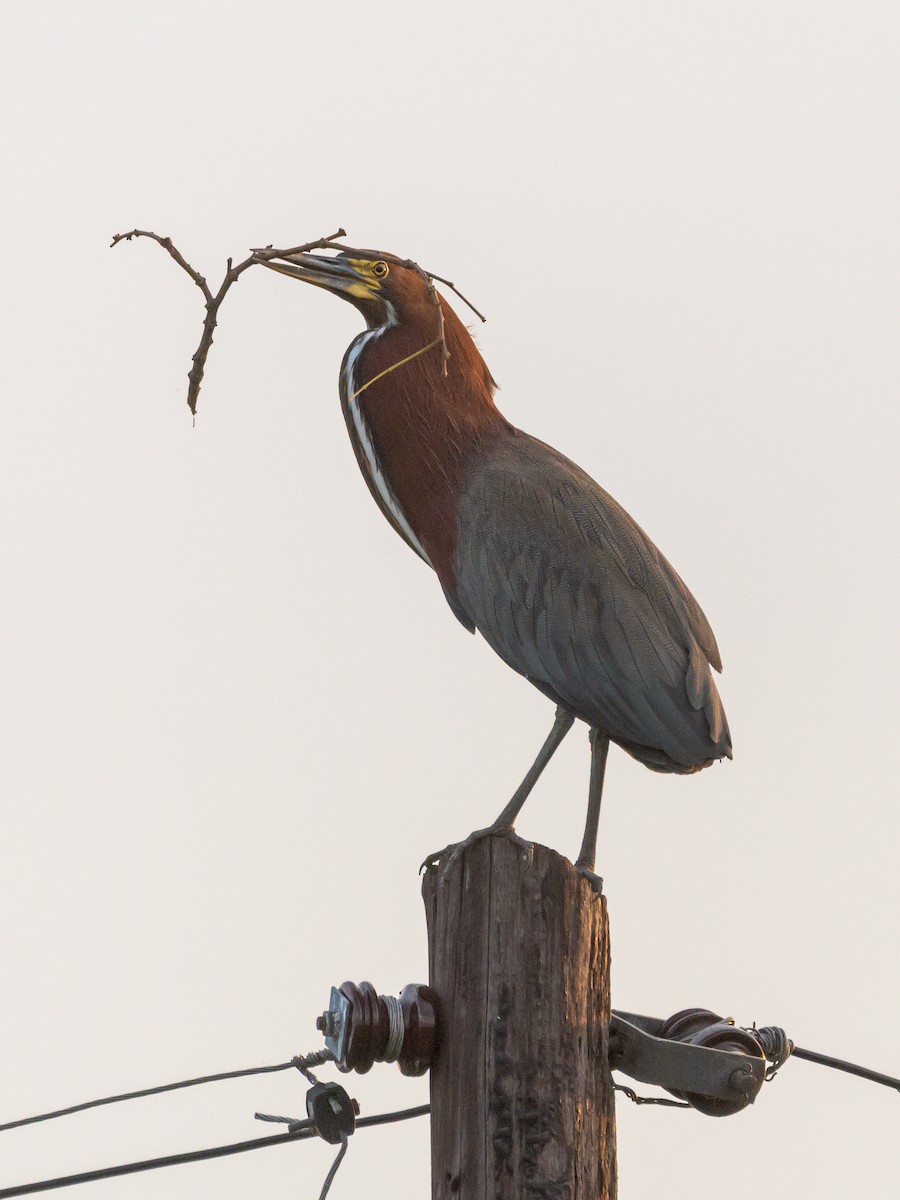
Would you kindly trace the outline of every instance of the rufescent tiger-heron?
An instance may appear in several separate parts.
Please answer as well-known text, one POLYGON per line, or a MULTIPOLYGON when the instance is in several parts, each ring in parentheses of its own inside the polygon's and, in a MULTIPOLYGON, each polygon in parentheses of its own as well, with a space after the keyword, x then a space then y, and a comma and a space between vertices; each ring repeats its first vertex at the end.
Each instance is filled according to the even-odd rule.
POLYGON ((593 872, 603 779, 610 740, 654 771, 688 775, 732 754, 729 728, 709 666, 722 670, 716 639, 699 605, 667 560, 622 507, 580 468, 556 450, 511 425, 494 404, 495 383, 470 334, 424 272, 392 256, 351 250, 332 257, 302 253, 265 266, 331 292, 356 306, 368 328, 351 342, 339 373, 342 408, 358 462, 376 503, 399 535, 436 572, 451 610, 469 632, 478 630, 497 654, 557 705, 554 725, 529 772, 493 825, 470 835, 462 845, 487 834, 512 833, 514 819, 576 717, 589 724, 592 755, 586 828, 576 867, 600 887, 593 872))

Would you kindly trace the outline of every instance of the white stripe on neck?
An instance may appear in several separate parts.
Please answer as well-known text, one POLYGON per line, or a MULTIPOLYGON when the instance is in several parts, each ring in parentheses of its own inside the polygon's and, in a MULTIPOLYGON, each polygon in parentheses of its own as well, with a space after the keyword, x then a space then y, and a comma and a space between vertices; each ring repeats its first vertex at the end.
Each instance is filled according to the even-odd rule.
POLYGON ((369 474, 385 506, 411 545, 427 564, 433 565, 416 535, 409 524, 378 462, 371 436, 361 406, 365 395, 353 396, 360 386, 355 377, 355 370, 364 347, 380 335, 396 321, 391 319, 385 325, 362 334, 354 343, 348 355, 344 369, 344 384, 347 397, 354 397, 348 401, 349 410, 369 474))

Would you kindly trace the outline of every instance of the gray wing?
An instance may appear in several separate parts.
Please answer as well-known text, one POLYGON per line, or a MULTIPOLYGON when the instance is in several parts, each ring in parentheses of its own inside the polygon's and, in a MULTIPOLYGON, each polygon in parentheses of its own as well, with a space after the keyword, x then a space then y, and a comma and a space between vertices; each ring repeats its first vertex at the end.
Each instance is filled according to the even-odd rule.
POLYGON ((456 561, 456 603, 499 655, 545 693, 609 735, 647 765, 659 770, 690 772, 732 752, 726 718, 709 667, 722 668, 714 635, 699 605, 662 554, 616 501, 568 458, 518 430, 485 446, 460 500, 456 561))

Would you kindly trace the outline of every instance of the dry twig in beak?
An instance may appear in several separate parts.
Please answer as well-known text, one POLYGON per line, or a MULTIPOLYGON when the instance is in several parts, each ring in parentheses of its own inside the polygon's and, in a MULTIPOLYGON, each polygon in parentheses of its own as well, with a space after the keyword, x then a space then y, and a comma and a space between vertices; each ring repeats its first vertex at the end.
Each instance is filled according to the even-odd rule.
POLYGON ((121 241, 141 237, 152 239, 165 249, 179 266, 188 274, 204 296, 206 313, 200 343, 192 358, 192 366, 188 374, 189 383, 187 401, 192 414, 196 416, 198 397, 208 355, 217 321, 218 312, 227 292, 245 270, 261 261, 294 253, 301 253, 330 247, 337 238, 346 236, 345 230, 340 229, 334 234, 288 250, 274 249, 270 247, 260 251, 255 251, 246 259, 235 266, 232 259, 228 257, 226 274, 217 292, 213 294, 205 278, 191 266, 169 238, 150 231, 134 229, 130 232, 114 235, 111 244, 112 248, 121 241))

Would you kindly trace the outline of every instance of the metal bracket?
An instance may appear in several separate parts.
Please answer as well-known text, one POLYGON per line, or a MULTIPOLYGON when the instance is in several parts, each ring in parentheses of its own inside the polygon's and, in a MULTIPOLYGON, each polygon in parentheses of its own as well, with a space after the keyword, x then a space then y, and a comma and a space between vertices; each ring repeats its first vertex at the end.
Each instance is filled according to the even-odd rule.
POLYGON ((615 1010, 610 1023, 610 1067, 644 1083, 660 1086, 686 1096, 690 1101, 707 1099, 718 1103, 706 1106, 694 1104, 713 1115, 725 1115, 753 1103, 765 1080, 766 1062, 760 1049, 759 1056, 668 1039, 658 1036, 664 1024, 663 1020, 615 1010))
POLYGON ((350 1025, 351 1003, 339 988, 331 987, 329 1008, 317 1022, 317 1026, 325 1035, 325 1047, 331 1051, 338 1063, 345 1061, 350 1025))

